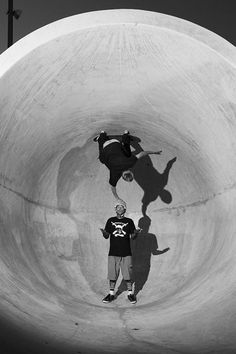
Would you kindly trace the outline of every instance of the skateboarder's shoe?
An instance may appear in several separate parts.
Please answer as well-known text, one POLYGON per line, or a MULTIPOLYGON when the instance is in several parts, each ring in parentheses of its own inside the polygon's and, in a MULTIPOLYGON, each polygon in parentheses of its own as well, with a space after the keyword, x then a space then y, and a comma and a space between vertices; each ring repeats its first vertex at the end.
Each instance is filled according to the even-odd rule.
POLYGON ((133 294, 129 294, 128 296, 128 300, 129 300, 131 304, 135 304, 137 301, 136 296, 133 294))
POLYGON ((110 294, 109 294, 101 301, 104 303, 108 303, 112 302, 115 298, 115 296, 110 294))
POLYGON ((99 135, 95 136, 93 139, 94 142, 97 142, 100 136, 100 135, 105 133, 106 135, 106 132, 105 131, 101 131, 99 135))
POLYGON ((129 131, 127 130, 125 130, 123 134, 123 138, 124 136, 128 136, 131 142, 132 141, 134 140, 132 136, 131 136, 129 131))

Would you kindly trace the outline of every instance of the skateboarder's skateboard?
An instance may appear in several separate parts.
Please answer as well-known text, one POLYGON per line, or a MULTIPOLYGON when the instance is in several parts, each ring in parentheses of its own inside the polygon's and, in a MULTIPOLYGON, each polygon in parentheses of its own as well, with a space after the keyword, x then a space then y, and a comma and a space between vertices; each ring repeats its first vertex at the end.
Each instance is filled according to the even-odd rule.
MULTIPOLYGON (((109 139, 116 139, 120 141, 122 140, 122 134, 118 135, 114 134, 109 135, 111 134, 108 135, 109 139)), ((138 137, 130 134, 131 142, 141 142, 141 139, 138 137)))
MULTIPOLYGON (((110 141, 110 139, 116 139, 120 141, 122 140, 122 134, 109 134, 107 135, 110 141)), ((130 134, 131 135, 129 135, 131 139, 131 144, 132 142, 135 143, 140 143, 141 141, 142 140, 138 137, 130 134)), ((99 136, 97 136, 92 140, 97 141, 97 137, 99 136)))

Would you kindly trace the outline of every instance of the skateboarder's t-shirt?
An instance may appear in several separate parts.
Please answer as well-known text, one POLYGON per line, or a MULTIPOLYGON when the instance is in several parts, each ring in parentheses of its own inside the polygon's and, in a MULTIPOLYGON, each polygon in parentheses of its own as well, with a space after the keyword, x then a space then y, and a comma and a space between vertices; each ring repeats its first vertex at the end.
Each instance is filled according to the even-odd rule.
POLYGON ((103 159, 104 163, 108 168, 110 170, 110 174, 109 183, 113 186, 115 187, 118 181, 121 177, 123 172, 133 167, 137 161, 138 160, 136 156, 135 155, 131 155, 130 157, 125 156, 124 152, 122 151, 120 143, 116 142, 118 143, 113 143, 104 148, 102 155, 103 155, 103 159))
POLYGON ((110 235, 110 245, 109 256, 116 256, 121 257, 130 256, 131 254, 130 240, 130 236, 135 230, 135 226, 133 220, 129 218, 123 217, 125 218, 120 219, 116 217, 112 217, 107 220, 106 224, 105 229, 110 235))

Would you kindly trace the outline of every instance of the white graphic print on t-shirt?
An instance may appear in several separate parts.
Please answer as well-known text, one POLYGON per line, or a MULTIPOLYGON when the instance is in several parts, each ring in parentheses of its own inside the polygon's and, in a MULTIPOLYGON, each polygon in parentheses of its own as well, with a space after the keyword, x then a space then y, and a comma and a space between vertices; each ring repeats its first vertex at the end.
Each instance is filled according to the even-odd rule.
POLYGON ((115 230, 113 233, 114 236, 116 237, 120 236, 118 237, 123 237, 127 234, 126 233, 123 229, 124 227, 128 225, 128 223, 116 222, 111 222, 113 226, 115 226, 116 229, 115 230))

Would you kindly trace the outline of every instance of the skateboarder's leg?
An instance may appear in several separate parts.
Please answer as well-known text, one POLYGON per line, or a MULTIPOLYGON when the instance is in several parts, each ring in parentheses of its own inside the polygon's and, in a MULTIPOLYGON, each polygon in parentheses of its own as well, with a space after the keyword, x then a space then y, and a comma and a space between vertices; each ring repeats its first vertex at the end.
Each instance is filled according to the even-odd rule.
POLYGON ((108 139, 109 141, 109 138, 107 134, 107 133, 102 131, 99 136, 97 141, 98 141, 99 148, 99 152, 103 149, 103 145, 108 139))
POLYGON ((99 149, 99 159, 101 163, 105 162, 103 160, 103 145, 108 139, 109 141, 109 138, 107 134, 107 133, 102 131, 99 136, 97 140, 99 149))
POLYGON ((127 157, 130 157, 131 155, 131 151, 130 144, 131 138, 129 133, 127 130, 127 133, 124 133, 121 138, 121 142, 122 150, 127 157))

